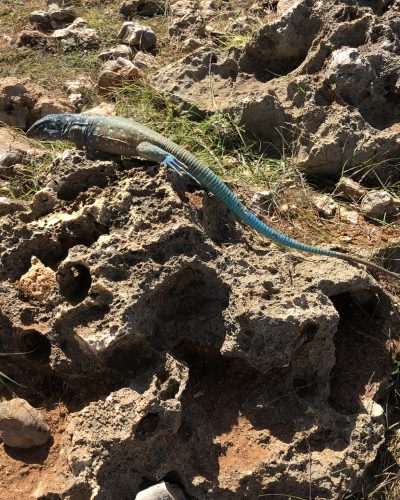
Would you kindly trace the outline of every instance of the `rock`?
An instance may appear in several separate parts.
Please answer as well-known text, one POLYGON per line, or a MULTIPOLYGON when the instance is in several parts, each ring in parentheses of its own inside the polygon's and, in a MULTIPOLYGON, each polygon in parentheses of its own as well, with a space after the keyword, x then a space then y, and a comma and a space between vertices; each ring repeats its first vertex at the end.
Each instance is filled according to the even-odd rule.
POLYGON ((52 37, 62 42, 64 45, 65 50, 67 50, 72 46, 77 46, 83 49, 97 49, 100 45, 100 38, 96 30, 88 27, 88 22, 81 18, 76 18, 74 22, 64 29, 58 29, 53 32, 52 37))
POLYGON ((338 211, 340 219, 351 224, 357 224, 359 221, 359 216, 358 212, 354 210, 350 210, 342 206, 339 206, 339 210, 338 211))
POLYGON ((34 26, 38 28, 43 31, 47 31, 51 30, 51 27, 49 17, 47 12, 45 11, 37 10, 39 11, 34 11, 29 14, 29 22, 34 26))
MULTIPOLYGON (((268 144, 280 149, 283 135, 286 141, 291 141, 298 130, 302 131, 295 160, 298 168, 309 175, 336 177, 353 174, 356 168, 362 169, 374 162, 380 179, 398 178, 395 167, 389 168, 390 159, 400 157, 400 144, 397 124, 400 119, 400 107, 393 104, 391 96, 398 95, 400 64, 397 55, 400 48, 400 39, 392 17, 388 13, 382 17, 381 11, 357 4, 357 14, 348 3, 343 10, 332 0, 328 0, 321 9, 319 3, 300 0, 295 2, 279 2, 275 7, 276 13, 259 21, 261 26, 241 50, 226 52, 198 49, 189 57, 165 67, 154 76, 153 82, 156 88, 178 104, 180 110, 195 109, 201 116, 219 110, 241 117, 241 125, 249 135, 255 135, 268 144), (226 77, 218 66, 227 55, 236 62, 236 70, 226 77)), ((177 2, 171 6, 171 15, 184 18, 191 13, 192 17, 202 16, 197 3, 177 2)), ((172 22, 171 35, 187 39, 192 36, 185 32, 194 28, 194 17, 188 26, 175 30, 172 22)), ((197 41, 204 35, 192 37, 197 41)))
POLYGON ((3 48, 10 47, 12 44, 12 38, 9 36, 4 34, 0 34, 0 48, 5 49, 3 48))
POLYGON ((102 115, 115 116, 116 112, 115 105, 111 103, 107 102, 101 102, 100 104, 94 107, 87 110, 83 111, 83 113, 90 114, 98 114, 102 115))
POLYGON ((29 18, 30 23, 36 27, 43 31, 50 31, 54 29, 58 29, 63 28, 74 21, 75 16, 72 10, 68 8, 61 7, 55 3, 50 3, 47 11, 34 11, 30 13, 29 18))
POLYGON ((98 55, 99 59, 105 61, 117 59, 120 57, 127 59, 131 59, 132 55, 132 51, 130 47, 126 45, 119 45, 116 47, 105 50, 98 55))
POLYGON ((366 189, 358 183, 352 179, 348 177, 342 177, 337 185, 336 190, 338 195, 349 201, 359 202, 362 197, 367 193, 366 189))
POLYGON ((171 22, 169 30, 169 36, 176 38, 200 38, 205 37, 206 33, 205 28, 205 23, 198 5, 196 1, 179 0, 171 5, 171 22))
POLYGON ((147 69, 156 66, 156 59, 153 55, 140 51, 135 54, 134 59, 133 61, 136 66, 141 69, 147 69))
POLYGON ((116 59, 118 60, 108 61, 103 65, 98 81, 98 88, 100 93, 108 92, 115 88, 136 80, 144 76, 141 70, 133 63, 127 59, 121 58, 116 59))
POLYGON ((49 96, 45 89, 35 84, 29 78, 21 79, 13 77, 0 78, 0 121, 10 126, 25 129, 32 125, 35 121, 51 113, 73 112, 75 110, 68 102, 49 96))
MULTIPOLYGON (((176 478, 189 498, 244 498, 284 492, 307 499, 310 449, 313 461, 313 496, 327 499, 357 488, 368 464, 374 460, 385 435, 384 419, 371 404, 371 379, 378 384, 389 372, 392 360, 385 333, 391 324, 393 337, 399 333, 393 301, 365 269, 338 260, 308 255, 302 259, 259 238, 232 218, 210 221, 211 215, 224 212, 217 200, 198 189, 190 189, 168 169, 135 160, 99 161, 90 152, 71 150, 56 158, 40 179, 41 184, 54 187, 58 200, 51 214, 40 217, 18 212, 0 222, 0 276, 1 346, 10 353, 21 349, 17 342, 29 330, 40 328, 51 341, 51 354, 39 371, 30 372, 29 358, 24 361, 24 374, 46 384, 49 372, 79 396, 81 408, 70 414, 61 447, 70 476, 85 489, 80 498, 134 498, 145 486, 176 478), (56 272, 58 288, 44 302, 26 300, 14 286, 29 269, 32 254, 56 272), (358 314, 360 307, 374 311, 374 320, 367 314, 358 314), (93 397, 100 381, 101 396, 93 397)), ((279 222, 262 213, 264 219, 279 230, 279 222)), ((384 232, 371 232, 371 247, 384 232)))
POLYGON ((32 255, 31 262, 31 266, 27 272, 23 275, 21 277, 19 281, 15 283, 15 286, 24 297, 30 301, 39 302, 45 302, 51 293, 55 290, 57 285, 55 272, 50 268, 45 266, 39 259, 32 255))
POLYGON ((0 196, 0 216, 9 215, 7 214, 12 214, 19 211, 25 211, 28 209, 27 208, 26 204, 16 200, 2 196, 0 196))
POLYGON ((391 217, 396 213, 396 209, 394 205, 394 201, 392 196, 388 192, 384 190, 378 190, 376 191, 370 191, 362 198, 360 208, 361 210, 366 216, 377 219, 382 219, 386 217, 391 217))
POLYGON ((332 197, 328 195, 321 194, 313 197, 313 205, 318 209, 319 214, 327 218, 333 218, 336 213, 338 208, 338 204, 334 201, 332 197))
POLYGON ((48 441, 50 436, 49 428, 40 413, 26 401, 22 399, 16 398, 9 401, 0 402, 0 431, 5 445, 18 448, 29 448, 42 445, 48 441))
POLYGON ((155 34, 151 28, 137 24, 133 22, 124 22, 117 36, 117 38, 125 43, 138 49, 146 51, 154 49, 156 45, 157 39, 155 34))
POLYGON ((146 489, 141 491, 136 495, 135 500, 185 500, 185 496, 180 488, 170 483, 162 482, 146 489))
POLYGON ((36 217, 40 217, 49 213, 53 210, 57 202, 57 198, 56 194, 52 189, 48 188, 44 188, 36 192, 33 199, 31 203, 31 208, 32 212, 36 217))
POLYGON ((119 12, 126 18, 129 19, 136 15, 145 16, 151 16, 159 14, 164 14, 166 10, 166 4, 164 0, 123 0, 120 6, 119 12))
POLYGON ((47 155, 46 151, 38 143, 29 140, 11 129, 4 127, 0 129, 0 172, 2 172, 4 167, 9 167, 18 163, 31 162, 38 162, 45 158, 47 155))
POLYGON ((48 15, 51 26, 53 29, 57 29, 62 28, 70 24, 75 20, 75 16, 73 12, 70 8, 61 8, 55 4, 50 4, 48 10, 48 15))
POLYGON ((45 48, 48 46, 50 38, 44 34, 39 31, 31 30, 24 30, 19 33, 17 38, 16 43, 18 47, 27 46, 33 48, 45 48))

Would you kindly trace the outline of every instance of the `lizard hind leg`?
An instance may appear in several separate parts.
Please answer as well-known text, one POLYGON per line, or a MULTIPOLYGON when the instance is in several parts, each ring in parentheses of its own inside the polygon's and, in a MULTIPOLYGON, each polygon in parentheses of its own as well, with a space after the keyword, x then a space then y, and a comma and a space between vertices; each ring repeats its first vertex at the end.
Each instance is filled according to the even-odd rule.
POLYGON ((138 154, 142 157, 152 161, 155 161, 159 163, 163 163, 171 168, 180 175, 184 173, 188 175, 198 183, 199 183, 197 179, 187 171, 183 164, 177 160, 174 156, 160 148, 159 147, 147 142, 142 142, 137 146, 136 150, 138 154))

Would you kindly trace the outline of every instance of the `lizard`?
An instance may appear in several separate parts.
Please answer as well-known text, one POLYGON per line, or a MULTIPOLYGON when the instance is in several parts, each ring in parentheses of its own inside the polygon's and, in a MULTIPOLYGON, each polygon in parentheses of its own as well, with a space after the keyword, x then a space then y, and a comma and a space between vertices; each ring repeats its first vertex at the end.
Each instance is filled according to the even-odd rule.
POLYGON ((77 146, 120 156, 130 157, 134 156, 164 164, 172 168, 181 174, 186 173, 215 196, 236 215, 239 220, 254 230, 277 244, 308 253, 337 258, 353 263, 357 263, 399 279, 400 275, 363 258, 357 256, 315 246, 304 243, 283 234, 270 227, 263 222, 252 212, 246 208, 230 188, 208 167, 187 150, 153 130, 142 124, 122 117, 98 115, 65 113, 63 114, 50 114, 34 123, 27 132, 27 136, 40 140, 65 140, 73 143, 77 146))

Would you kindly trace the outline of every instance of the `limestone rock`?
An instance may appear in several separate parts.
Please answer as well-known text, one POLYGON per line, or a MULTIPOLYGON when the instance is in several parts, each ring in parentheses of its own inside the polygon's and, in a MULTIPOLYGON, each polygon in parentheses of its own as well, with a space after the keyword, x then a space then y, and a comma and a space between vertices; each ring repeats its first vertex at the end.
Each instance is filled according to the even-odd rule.
POLYGON ((50 40, 48 36, 44 34, 39 31, 31 30, 24 30, 19 33, 17 38, 16 43, 18 47, 27 46, 33 48, 46 48, 48 45, 50 40))
POLYGON ((56 204, 57 200, 56 194, 52 189, 48 188, 43 188, 35 193, 34 197, 31 203, 31 209, 33 214, 37 217, 41 216, 46 215, 51 212, 56 204))
POLYGON ((313 203, 316 208, 321 215, 327 218, 334 217, 338 209, 338 205, 331 196, 322 194, 313 198, 313 203))
POLYGON ((170 36, 180 39, 189 37, 194 38, 201 38, 205 36, 205 23, 197 2, 193 1, 180 0, 171 5, 171 24, 169 30, 170 36))
POLYGON ((26 211, 27 209, 26 204, 16 200, 2 196, 0 196, 0 217, 5 215, 12 214, 19 211, 26 211))
POLYGON ((0 171, 3 171, 2 167, 9 167, 16 164, 20 164, 26 162, 38 162, 42 159, 47 156, 46 152, 39 144, 24 137, 20 134, 17 134, 14 130, 4 127, 0 129, 0 171))
POLYGON ((92 108, 83 111, 83 113, 92 114, 106 115, 111 116, 115 116, 116 112, 115 105, 111 103, 107 102, 101 102, 100 104, 92 108))
POLYGON ((129 19, 136 15, 145 16, 151 16, 159 14, 164 14, 166 9, 166 2, 163 0, 123 0, 120 6, 119 12, 126 18, 129 19))
POLYGON ((151 28, 131 22, 125 22, 122 26, 117 36, 118 39, 122 41, 122 42, 138 49, 146 51, 154 49, 156 45, 157 39, 156 35, 151 28))
POLYGON ((100 53, 98 57, 102 60, 105 61, 117 59, 120 57, 127 59, 130 59, 132 56, 132 51, 130 47, 126 45, 118 45, 117 47, 111 48, 104 51, 100 53))
POLYGON ((49 96, 46 90, 34 83, 29 78, 21 79, 13 77, 0 78, 0 121, 11 126, 25 129, 32 125, 35 121, 51 113, 56 113, 71 112, 75 110, 68 102, 49 96))
POLYGON ((81 18, 76 18, 73 23, 65 28, 56 30, 52 33, 52 37, 62 42, 66 51, 72 46, 77 46, 83 49, 94 49, 100 47, 100 38, 96 30, 88 27, 88 22, 81 18))
POLYGON ((23 448, 29 448, 42 445, 48 441, 50 436, 49 428, 39 412, 26 401, 22 399, 17 398, 9 401, 0 402, 0 430, 4 443, 10 447, 23 448))
POLYGON ((55 272, 51 269, 47 267, 37 258, 33 256, 31 259, 31 266, 29 269, 20 279, 15 285, 20 292, 26 299, 38 302, 44 302, 54 290, 56 286, 56 281, 55 272))
POLYGON ((134 59, 134 63, 138 68, 142 69, 146 69, 154 67, 157 63, 156 62, 156 58, 150 54, 140 51, 135 54, 134 59))
POLYGON ((396 209, 393 198, 387 191, 383 190, 376 191, 370 191, 362 198, 360 207, 362 212, 369 217, 379 219, 381 219, 385 217, 389 217, 395 214, 397 210, 396 209))
POLYGON ((358 202, 367 192, 367 190, 357 182, 350 178, 346 177, 342 177, 337 185, 337 194, 349 201, 358 202))
POLYGON ((117 87, 140 78, 143 76, 142 71, 133 63, 129 60, 120 57, 116 60, 107 61, 103 66, 98 81, 98 88, 100 92, 107 92, 117 87))

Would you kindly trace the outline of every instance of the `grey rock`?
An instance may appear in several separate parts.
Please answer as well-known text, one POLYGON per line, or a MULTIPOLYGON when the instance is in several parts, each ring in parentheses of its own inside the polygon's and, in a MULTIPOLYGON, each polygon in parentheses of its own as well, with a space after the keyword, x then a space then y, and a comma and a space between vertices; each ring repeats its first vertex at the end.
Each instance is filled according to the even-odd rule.
POLYGON ((171 24, 169 28, 169 35, 177 39, 190 37, 191 38, 202 38, 206 35, 205 24, 198 2, 194 1, 180 0, 171 5, 171 24))
POLYGON ((123 24, 117 36, 118 39, 124 43, 134 47, 140 50, 150 50, 155 48, 157 42, 157 38, 155 34, 151 28, 128 21, 123 24))
POLYGON ((184 500, 186 498, 181 489, 174 485, 166 482, 162 482, 146 489, 141 491, 136 495, 135 500, 184 500))
POLYGON ((360 184, 352 179, 348 177, 342 177, 337 185, 336 190, 338 195, 349 201, 358 202, 367 192, 366 188, 365 188, 360 184))
POLYGON ((164 14, 166 10, 166 4, 165 0, 123 0, 120 6, 119 12, 126 18, 129 19, 136 15, 145 16, 152 16, 158 14, 164 14))
POLYGON ((40 413, 26 401, 22 399, 17 398, 9 401, 4 401, 0 403, 0 430, 4 444, 12 447, 21 448, 29 448, 42 445, 48 441, 50 437, 49 428, 40 413))
POLYGON ((117 59, 120 57, 127 59, 130 59, 132 56, 132 50, 129 46, 120 44, 116 47, 111 48, 104 51, 100 53, 98 57, 102 60, 105 61, 117 59))
POLYGON ((45 215, 51 212, 55 206, 57 202, 57 195, 52 189, 48 188, 44 188, 35 193, 34 197, 31 203, 31 209, 33 214, 37 217, 45 215))
POLYGON ((154 67, 156 64, 156 59, 153 55, 140 51, 135 54, 134 59, 134 63, 138 68, 142 69, 146 69, 154 67))
POLYGON ((383 190, 378 190, 376 191, 370 191, 362 198, 360 207, 362 212, 369 217, 379 219, 386 217, 390 217, 396 213, 396 208, 394 204, 394 199, 387 191, 383 190))
POLYGON ((17 200, 16 200, 2 196, 0 196, 0 216, 9 215, 7 214, 12 214, 19 211, 25 211, 27 210, 27 206, 23 203, 17 200))
POLYGON ((81 18, 77 18, 70 25, 65 28, 56 30, 52 33, 52 37, 64 43, 64 47, 68 49, 70 45, 75 46, 85 49, 94 49, 100 47, 100 38, 96 30, 88 27, 88 22, 81 18))
POLYGON ((19 33, 17 37, 16 44, 18 47, 27 46, 32 48, 35 47, 40 48, 44 48, 48 46, 50 39, 47 35, 39 31, 35 30, 24 30, 19 33))
POLYGON ((331 218, 334 217, 338 209, 338 205, 331 196, 322 194, 313 198, 313 205, 318 209, 319 214, 327 218, 331 218))

